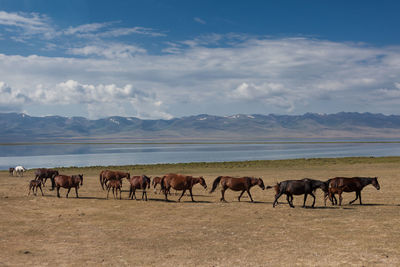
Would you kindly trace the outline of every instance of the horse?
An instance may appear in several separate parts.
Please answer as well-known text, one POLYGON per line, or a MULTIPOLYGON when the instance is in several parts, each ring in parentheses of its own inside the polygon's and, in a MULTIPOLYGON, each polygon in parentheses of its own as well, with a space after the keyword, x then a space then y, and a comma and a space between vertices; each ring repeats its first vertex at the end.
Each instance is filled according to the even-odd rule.
POLYGON ((247 192, 251 200, 251 202, 254 202, 250 192, 251 187, 257 185, 262 189, 264 190, 265 188, 263 181, 261 178, 246 177, 237 178, 226 176, 219 176, 214 180, 212 189, 211 189, 210 193, 214 192, 218 185, 220 183, 222 187, 221 192, 222 197, 221 197, 220 201, 222 201, 226 202, 225 198, 224 197, 225 192, 228 188, 235 191, 242 191, 239 196, 238 199, 239 203, 244 192, 247 192))
POLYGON ((206 183, 203 177, 196 177, 188 176, 180 174, 168 174, 164 176, 163 177, 161 181, 161 187, 164 192, 166 201, 169 201, 167 197, 169 191, 171 187, 176 190, 181 190, 183 191, 181 195, 178 200, 180 203, 181 197, 185 194, 186 190, 189 190, 192 202, 195 202, 193 198, 192 189, 195 184, 199 183, 206 189, 207 187, 206 183))
MULTIPOLYGON (((339 197, 339 206, 341 206, 342 200, 342 192, 356 192, 356 198, 348 203, 351 204, 359 198, 360 205, 362 205, 361 194, 362 189, 367 185, 371 184, 378 190, 380 190, 380 186, 378 181, 378 177, 354 177, 350 178, 342 177, 337 177, 330 179, 329 186, 329 199, 333 202, 334 194, 338 193, 339 197)), ((337 200, 336 203, 337 205, 337 200)))
MULTIPOLYGON (((154 177, 152 180, 151 184, 152 184, 154 191, 155 194, 157 194, 157 192, 156 188, 159 183, 161 187, 161 182, 162 178, 163 177, 154 177)), ((162 189, 160 188, 159 194, 160 192, 161 194, 162 189)))
POLYGON ((44 168, 40 168, 35 171, 35 180, 39 180, 43 181, 44 178, 43 186, 45 186, 45 184, 48 178, 50 178, 52 185, 51 191, 52 190, 54 190, 55 186, 54 178, 59 175, 59 172, 57 170, 44 168))
POLYGON ((15 168, 11 167, 9 169, 9 175, 12 176, 13 176, 13 175, 15 168))
POLYGON ((27 170, 22 166, 16 166, 14 169, 13 173, 15 172, 17 176, 23 176, 23 173, 27 170))
POLYGON ((293 201, 293 195, 300 195, 304 194, 304 198, 303 207, 304 208, 308 194, 313 197, 313 202, 311 207, 314 207, 315 203, 315 196, 313 193, 316 189, 324 186, 322 181, 310 179, 309 178, 305 178, 301 180, 289 180, 283 181, 277 184, 275 199, 273 205, 274 208, 278 201, 279 197, 283 194, 287 194, 287 200, 291 208, 294 208, 293 201))
POLYGON ((60 198, 60 194, 59 193, 60 187, 67 188, 68 190, 67 195, 66 193, 66 198, 68 198, 68 195, 72 187, 74 187, 76 192, 76 198, 79 198, 78 193, 79 186, 83 186, 83 174, 80 174, 76 175, 69 176, 65 175, 58 175, 54 178, 55 184, 57 188, 57 197, 60 198))
POLYGON ((121 195, 122 180, 116 179, 112 179, 107 181, 109 182, 105 184, 107 189, 107 200, 109 196, 109 192, 112 187, 113 196, 115 200, 116 199, 118 198, 118 189, 120 193, 120 199, 122 198, 121 195))
POLYGON ((143 176, 133 176, 128 180, 130 184, 130 189, 129 198, 132 199, 133 199, 134 196, 136 201, 136 197, 135 193, 136 189, 142 189, 142 200, 144 200, 144 195, 147 202, 147 195, 146 188, 150 188, 150 178, 145 175, 141 175, 143 176))
POLYGON ((29 184, 29 190, 28 195, 29 197, 31 190, 36 197, 37 193, 37 188, 39 188, 42 194, 42 196, 44 196, 41 185, 42 185, 42 181, 38 180, 31 180, 29 184), (36 188, 36 193, 35 191, 36 188))
POLYGON ((103 170, 100 174, 99 176, 102 189, 105 190, 104 185, 110 180, 114 180, 116 179, 121 180, 121 187, 122 185, 122 179, 125 178, 128 180, 130 179, 130 173, 127 172, 127 173, 119 171, 103 170))

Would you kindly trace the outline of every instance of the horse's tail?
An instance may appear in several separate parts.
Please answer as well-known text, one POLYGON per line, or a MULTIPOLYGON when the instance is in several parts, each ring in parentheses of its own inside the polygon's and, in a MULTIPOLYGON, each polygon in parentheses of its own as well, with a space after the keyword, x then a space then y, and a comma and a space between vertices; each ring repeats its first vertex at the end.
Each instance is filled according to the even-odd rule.
POLYGON ((280 183, 275 184, 277 185, 271 186, 267 186, 266 189, 269 189, 273 188, 277 194, 279 192, 280 184, 280 183))
POLYGON ((166 176, 163 176, 160 183, 161 187, 162 190, 166 190, 165 184, 164 183, 166 176))
POLYGON ((217 187, 222 177, 223 176, 220 176, 218 177, 214 180, 212 188, 210 192, 208 193, 213 193, 217 187))
POLYGON ((103 171, 102 171, 99 176, 100 183, 103 190, 105 190, 104 186, 103 171))

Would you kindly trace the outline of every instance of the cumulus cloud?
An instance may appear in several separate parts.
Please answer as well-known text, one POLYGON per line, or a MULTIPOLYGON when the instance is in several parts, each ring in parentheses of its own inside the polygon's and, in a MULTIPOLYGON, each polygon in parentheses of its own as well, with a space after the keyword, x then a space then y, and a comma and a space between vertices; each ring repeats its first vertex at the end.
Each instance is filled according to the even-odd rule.
MULTIPOLYGON (((114 85, 122 90, 117 84, 135 85, 136 97, 124 96, 131 110, 122 104, 117 106, 129 115, 139 115, 153 118, 201 113, 222 114, 249 113, 290 113, 318 112, 327 113, 343 111, 364 111, 390 113, 398 113, 397 104, 389 101, 389 95, 396 96, 398 89, 398 74, 400 70, 400 48, 375 47, 359 44, 334 42, 307 38, 282 38, 278 39, 245 37, 226 37, 222 35, 216 35, 211 38, 194 38, 192 46, 180 43, 167 44, 172 49, 167 53, 154 55, 141 50, 136 47, 119 49, 101 45, 68 51, 72 54, 86 56, 100 56, 86 58, 29 56, 29 57, 0 55, 0 77, 7 77, 7 82, 30 98, 37 99, 32 92, 41 92, 47 101, 62 94, 68 94, 71 99, 99 99, 96 90, 105 90, 106 85, 114 85), (79 81, 75 89, 60 90, 69 86, 63 84, 66 80, 79 81), (138 91, 146 92, 147 96, 139 96, 138 91), (42 84, 43 90, 37 88, 37 84, 42 84), (81 95, 79 89, 89 94, 81 95), (90 91, 89 84, 96 88, 90 91)), ((117 97, 108 95, 107 97, 116 101, 117 97)), ((95 103, 113 103, 104 101, 95 103)))

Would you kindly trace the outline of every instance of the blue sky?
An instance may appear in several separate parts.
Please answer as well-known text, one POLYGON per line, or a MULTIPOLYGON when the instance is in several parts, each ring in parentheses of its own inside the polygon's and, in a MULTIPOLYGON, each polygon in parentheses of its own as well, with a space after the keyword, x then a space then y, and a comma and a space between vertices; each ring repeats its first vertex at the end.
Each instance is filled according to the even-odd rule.
POLYGON ((301 114, 306 112, 327 113, 349 111, 399 114, 400 86, 400 21, 398 17, 399 1, 154 1, 0 1, 0 112, 23 112, 37 116, 52 115, 98 117, 117 115, 156 119, 177 117, 203 113, 219 115, 245 114, 301 114))

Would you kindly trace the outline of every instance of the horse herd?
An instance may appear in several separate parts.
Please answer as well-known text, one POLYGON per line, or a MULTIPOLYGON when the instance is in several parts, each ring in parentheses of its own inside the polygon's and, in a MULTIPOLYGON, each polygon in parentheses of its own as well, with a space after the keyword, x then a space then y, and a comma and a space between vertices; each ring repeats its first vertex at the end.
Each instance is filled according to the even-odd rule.
MULTIPOLYGON (((249 190, 254 186, 259 186, 262 190, 267 189, 275 189, 274 207, 278 204, 278 200, 282 195, 286 195, 286 199, 290 207, 294 208, 293 201, 293 195, 304 195, 303 208, 306 204, 307 196, 310 195, 313 199, 312 208, 315 204, 315 192, 318 188, 322 190, 324 194, 324 206, 329 197, 332 205, 342 204, 342 192, 356 192, 356 198, 348 203, 351 204, 358 199, 361 206, 362 205, 361 192, 364 187, 371 184, 379 191, 380 187, 377 177, 337 177, 324 181, 317 180, 306 178, 299 180, 286 180, 278 183, 272 186, 265 186, 262 178, 246 177, 239 178, 227 176, 218 176, 213 182, 210 193, 213 193, 220 184, 221 190, 221 196, 220 201, 226 202, 225 197, 225 192, 228 188, 234 191, 240 191, 238 198, 238 202, 246 191, 252 203, 254 201, 249 190), (339 204, 335 196, 336 193, 339 197, 339 204)), ((130 172, 126 172, 107 170, 102 170, 99 176, 100 185, 102 189, 107 191, 107 200, 111 189, 114 198, 121 198, 122 181, 125 177, 129 183, 129 199, 137 199, 135 193, 137 189, 142 190, 142 200, 147 201, 147 194, 146 190, 152 185, 156 193, 157 184, 161 186, 160 193, 163 192, 166 201, 170 201, 167 199, 171 189, 182 192, 178 200, 179 202, 188 190, 191 198, 194 203, 192 190, 194 185, 199 184, 205 189, 207 189, 207 185, 204 178, 172 173, 164 176, 151 178, 145 175, 135 176, 130 176, 130 172)), ((35 179, 30 181, 28 196, 32 190, 35 196, 39 187, 43 195, 42 187, 49 178, 52 183, 52 190, 57 189, 57 197, 60 197, 59 191, 61 187, 68 189, 67 198, 71 188, 75 188, 76 196, 78 198, 78 188, 83 185, 83 174, 69 176, 65 175, 60 175, 57 170, 43 168, 35 170, 35 179)))

